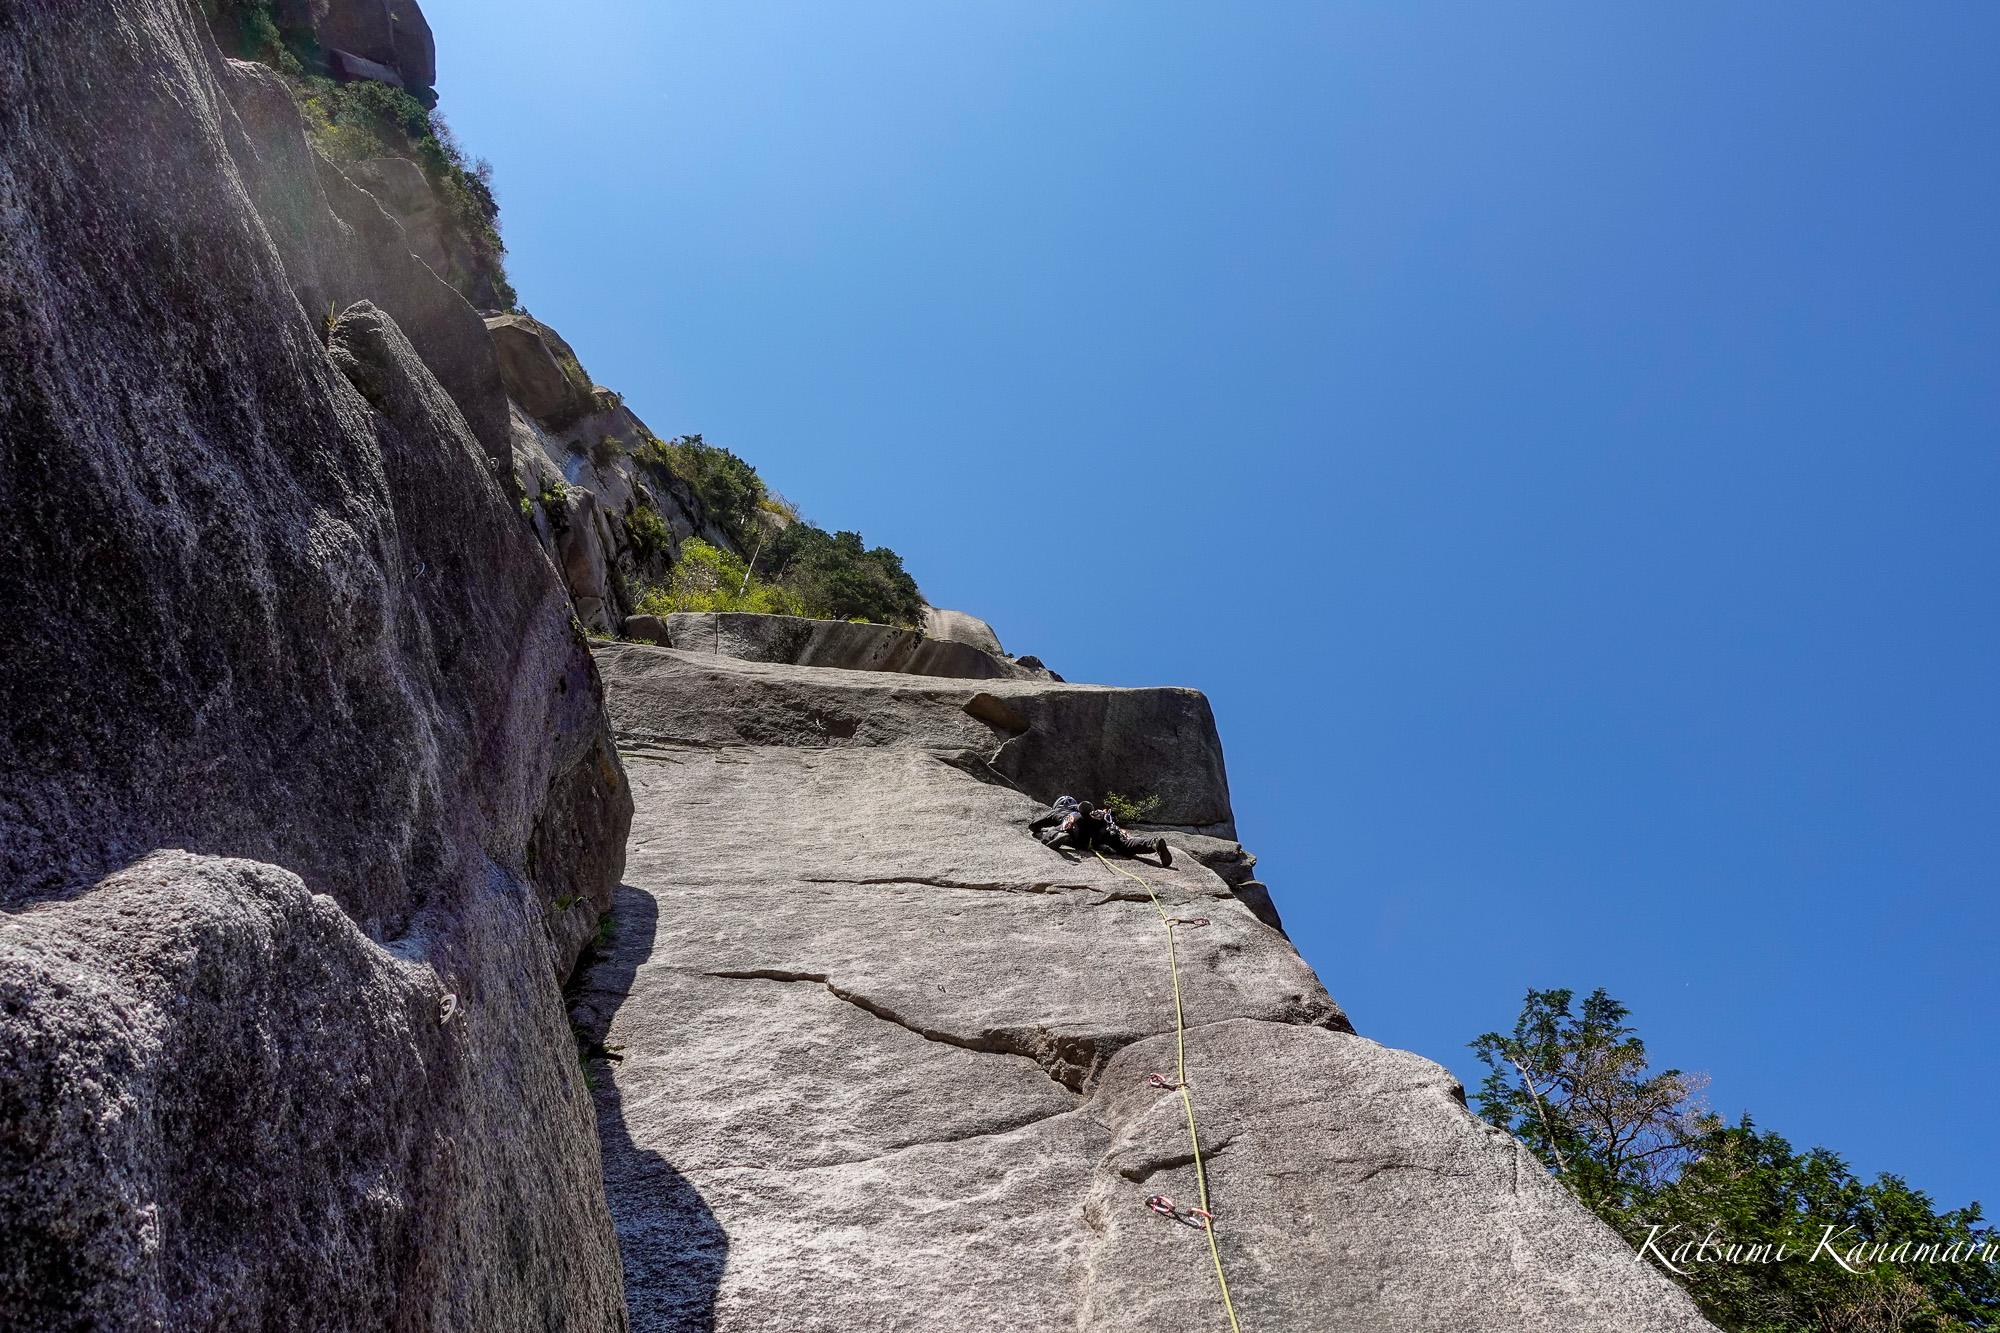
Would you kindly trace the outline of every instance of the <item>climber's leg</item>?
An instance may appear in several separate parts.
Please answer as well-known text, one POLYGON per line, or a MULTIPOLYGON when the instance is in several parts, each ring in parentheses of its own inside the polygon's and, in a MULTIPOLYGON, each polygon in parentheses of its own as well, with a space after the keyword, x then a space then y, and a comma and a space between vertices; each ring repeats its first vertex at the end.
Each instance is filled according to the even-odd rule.
POLYGON ((1162 865, 1169 867, 1173 864, 1170 848, 1163 838, 1144 838, 1133 835, 1114 825, 1100 835, 1099 840, 1111 849, 1128 856, 1138 856, 1149 852, 1157 855, 1162 865))

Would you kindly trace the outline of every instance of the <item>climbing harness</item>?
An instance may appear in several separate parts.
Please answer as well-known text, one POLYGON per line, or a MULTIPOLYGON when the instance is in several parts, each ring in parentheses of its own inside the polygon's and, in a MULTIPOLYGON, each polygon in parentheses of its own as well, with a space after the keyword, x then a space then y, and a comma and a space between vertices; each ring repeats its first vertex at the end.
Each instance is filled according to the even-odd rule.
POLYGON ((1174 930, 1177 924, 1193 927, 1209 925, 1207 919, 1168 917, 1150 881, 1115 864, 1093 848, 1093 853, 1105 866, 1140 884, 1166 929, 1175 1008, 1177 1061, 1172 1081, 1160 1074, 1152 1075, 1149 1086, 1179 1092, 1184 1105, 1201 1207, 1181 1207, 1163 1193, 1148 1198, 1145 1205, 1153 1211, 1197 1227, 1207 1234, 1215 1275, 1232 1333, 1242 1333, 1228 1288, 1214 1230, 1214 1216, 1209 1210, 1209 1194, 1190 1090, 1186 1080, 1185 1023, 1174 930))

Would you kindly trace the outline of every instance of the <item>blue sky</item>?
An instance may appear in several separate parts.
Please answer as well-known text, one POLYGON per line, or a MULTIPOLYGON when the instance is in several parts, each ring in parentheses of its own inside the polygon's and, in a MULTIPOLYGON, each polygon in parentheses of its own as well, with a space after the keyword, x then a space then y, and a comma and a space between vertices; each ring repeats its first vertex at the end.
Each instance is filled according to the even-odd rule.
POLYGON ((661 434, 699 431, 750 460, 812 519, 898 549, 934 604, 970 610, 1074 680, 1201 687, 1221 721, 1240 827, 1301 948, 1364 1033, 1478 1076, 1464 1043, 1512 1020, 1526 987, 1606 987, 1629 1004, 1660 1062, 1712 1073, 1711 1103, 1960 1203, 2000 1204, 1996 999, 2000 809, 2000 398, 1998 8, 1789 0, 1208 5, 1035 0, 825 4, 424 0, 438 37, 442 111, 495 173, 522 298, 661 434))

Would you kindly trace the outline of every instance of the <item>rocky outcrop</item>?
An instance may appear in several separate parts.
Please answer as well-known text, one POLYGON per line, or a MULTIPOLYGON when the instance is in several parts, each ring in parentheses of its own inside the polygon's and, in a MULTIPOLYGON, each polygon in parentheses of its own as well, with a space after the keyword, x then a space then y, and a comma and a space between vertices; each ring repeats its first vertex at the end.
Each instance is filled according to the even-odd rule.
POLYGON ((560 583, 509 491, 507 415, 489 339, 477 315, 410 253, 399 224, 307 147, 289 99, 259 69, 225 62, 182 0, 13 1, 0 24, 0 544, 0 1135, 0 1325, 39 1328, 622 1328, 615 1247, 599 1186, 596 1142, 557 986, 619 878, 631 793, 607 733, 600 684, 560 583))
POLYGON ((967 645, 996 658, 1006 656, 994 629, 984 621, 963 612, 927 606, 921 628, 927 636, 937 640, 967 645))
POLYGON ((485 322, 498 356, 509 395, 529 416, 551 426, 565 426, 592 408, 591 386, 567 345, 537 321, 526 315, 501 315, 487 318, 485 322))
POLYGON ((594 632, 615 633, 635 608, 641 583, 663 580, 687 538, 696 537, 738 555, 734 541, 709 517, 694 490, 668 466, 658 449, 658 438, 612 391, 593 386, 569 344, 547 325, 524 314, 490 316, 485 323, 506 384, 511 436, 511 466, 545 548, 563 575, 579 620, 594 632))
POLYGON ((319 324, 364 298, 391 315, 436 379, 446 388, 504 487, 512 489, 512 434, 499 361, 479 314, 415 253, 407 231, 373 196, 318 154, 307 140, 289 89, 274 72, 254 64, 225 60, 217 70, 220 130, 230 136, 228 156, 235 188, 248 192, 262 227, 261 243, 275 248, 288 287, 309 321, 319 324))
POLYGON ((1115 770, 1166 794, 1164 815, 1224 826, 1231 820, 1213 727, 1198 694, 1006 681, 965 684, 736 660, 630 645, 598 648, 615 722, 628 750, 637 810, 611 954, 589 973, 576 1016, 618 1059, 596 1089, 609 1199, 618 1227, 634 1330, 782 1333, 841 1329, 1068 1330, 1227 1327, 1203 1231, 1149 1209, 1149 1197, 1198 1198, 1181 1096, 1154 1079, 1177 1071, 1176 1005, 1185 1010, 1185 1064, 1203 1139, 1215 1236, 1243 1329, 1279 1333, 1711 1332, 1687 1299, 1569 1196, 1520 1143, 1469 1113, 1459 1085, 1439 1066, 1359 1037, 1300 956, 1210 865, 1244 884, 1253 861, 1233 841, 1173 835, 1193 856, 1119 863, 1044 848, 1025 827, 1054 787, 1085 790, 1115 770), (1002 776, 1009 747, 1040 732, 1039 769, 1002 776), (1177 740, 1156 755, 1123 749, 1150 732, 1177 740), (1178 996, 1161 915, 1177 917, 1178 996))
POLYGON ((277 7, 280 24, 291 33, 308 33, 327 54, 330 67, 342 76, 374 79, 402 87, 431 100, 429 91, 436 82, 435 46, 431 29, 415 0, 281 0, 277 7))
POLYGON ((873 623, 819 620, 800 617, 726 612, 683 612, 660 617, 630 618, 624 623, 627 638, 649 638, 666 646, 753 661, 967 679, 1051 680, 1048 672, 1026 667, 963 642, 937 639, 922 632, 873 623))
POLYGON ((0 1117, 0 1326, 22 1329, 614 1329, 623 1325, 615 1249, 606 1241, 597 1160, 578 1112, 586 1096, 571 1061, 550 1059, 571 1042, 550 990, 536 903, 499 883, 432 916, 433 936, 416 949, 372 941, 334 900, 270 863, 161 851, 146 855, 70 899, 43 902, 0 925, 0 1117))
POLYGON ((777 665, 639 645, 599 644, 595 656, 610 690, 608 705, 619 736, 655 744, 710 746, 853 747, 910 746, 970 754, 975 762, 1044 804, 1065 793, 1095 800, 1111 789, 1134 799, 1155 801, 1154 815, 1163 823, 1227 839, 1235 834, 1223 756, 1208 703, 1198 691, 1172 688, 1129 689, 1020 680, 963 681, 888 673, 777 665))

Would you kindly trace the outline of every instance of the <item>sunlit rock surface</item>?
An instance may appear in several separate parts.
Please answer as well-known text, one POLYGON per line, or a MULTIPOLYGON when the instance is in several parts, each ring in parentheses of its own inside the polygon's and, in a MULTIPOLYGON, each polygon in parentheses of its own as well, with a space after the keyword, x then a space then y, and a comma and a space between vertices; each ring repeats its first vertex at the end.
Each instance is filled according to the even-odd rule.
MULTIPOLYGON (((1036 750, 1035 788, 1090 790, 1112 754, 1190 823, 1229 822, 1218 740, 1185 691, 1119 691, 1049 683, 925 681, 606 644, 598 653, 633 782, 636 815, 610 955, 592 970, 575 1012, 611 1053, 596 1091, 610 1205, 618 1226, 635 1330, 1092 1330, 1227 1327, 1204 1233, 1148 1209, 1149 1196, 1197 1199, 1182 1101, 1150 1080, 1176 1071, 1175 1002, 1165 929, 1143 886, 1094 858, 1045 849, 1025 828, 1042 804, 1002 775, 1007 750, 1043 727, 1066 741, 1036 750), (1012 733, 964 710, 983 688, 1004 699, 1028 728, 1012 733), (1178 725, 1190 736, 1149 760, 1127 728, 1158 737, 1178 725)), ((1116 862, 1154 887, 1167 915, 1209 923, 1177 929, 1188 1070, 1206 1148, 1217 1242, 1245 1331, 1707 1330, 1687 1299, 1563 1192, 1520 1144, 1474 1117, 1445 1069, 1358 1037, 1296 950, 1209 863, 1247 886, 1250 857, 1216 836, 1175 835, 1188 853, 1164 871, 1148 858, 1116 862)))

